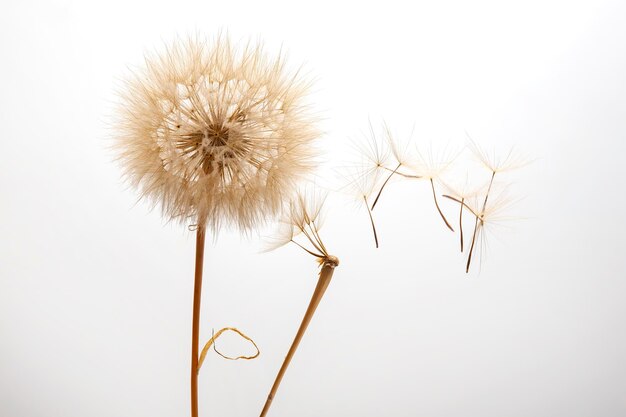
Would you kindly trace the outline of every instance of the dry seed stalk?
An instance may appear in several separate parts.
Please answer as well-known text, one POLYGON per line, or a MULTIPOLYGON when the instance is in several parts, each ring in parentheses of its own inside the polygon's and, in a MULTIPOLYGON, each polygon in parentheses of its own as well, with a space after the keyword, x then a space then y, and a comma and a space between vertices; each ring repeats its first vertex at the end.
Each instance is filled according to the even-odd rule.
POLYGON ((434 184, 434 182, 432 178, 430 178, 431 187, 435 205, 438 211, 438 212, 446 225, 453 233, 455 231, 454 230, 449 223, 440 208, 437 199, 434 184))
POLYGON ((335 268, 339 262, 337 258, 333 256, 329 256, 323 260, 322 266, 317 284, 299 328, 288 352, 277 375, 263 408, 260 417, 266 416, 286 371, 301 341, 312 318, 332 278, 335 268))
POLYGON ((459 212, 459 221, 460 241, 460 247, 461 253, 463 252, 464 248, 464 240, 462 222, 463 207, 465 198, 462 198, 460 207, 459 212))
POLYGON ((496 172, 496 170, 492 170, 491 178, 486 192, 484 201, 482 206, 481 213, 476 216, 473 234, 470 249, 466 266, 466 273, 468 273, 470 267, 473 251, 475 245, 475 241, 479 230, 484 224, 484 215, 486 208, 490 192, 492 188, 496 172))
MULTIPOLYGON (((276 377, 260 415, 261 417, 266 416, 287 369, 326 290, 332 278, 335 269, 339 264, 338 258, 329 254, 319 234, 319 229, 316 218, 321 208, 309 212, 307 208, 307 202, 304 196, 300 196, 296 203, 291 205, 290 223, 306 238, 312 247, 312 250, 294 240, 293 236, 289 241, 294 243, 299 247, 317 259, 321 267, 317 284, 295 337, 276 377)), ((367 198, 365 202, 367 207, 367 198)))
POLYGON ((365 204, 366 209, 367 209, 372 228, 374 237, 375 243, 376 248, 380 247, 379 246, 378 238, 376 229, 371 209, 369 207, 366 196, 363 196, 365 204))

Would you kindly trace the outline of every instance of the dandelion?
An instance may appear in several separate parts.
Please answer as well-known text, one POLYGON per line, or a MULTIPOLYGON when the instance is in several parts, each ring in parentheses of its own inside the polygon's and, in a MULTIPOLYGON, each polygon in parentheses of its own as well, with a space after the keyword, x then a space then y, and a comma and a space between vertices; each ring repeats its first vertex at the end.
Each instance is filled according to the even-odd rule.
POLYGON ((283 235, 282 244, 293 243, 315 258, 321 267, 318 282, 296 335, 276 377, 260 415, 262 417, 267 414, 286 371, 321 300, 332 278, 335 268, 340 264, 337 257, 330 255, 320 236, 319 231, 321 224, 321 211, 326 198, 315 192, 302 192, 291 204, 289 213, 284 223, 290 231, 283 235), (301 243, 294 239, 299 235, 304 236, 305 242, 301 243))
POLYGON ((161 207, 164 217, 169 221, 192 224, 196 231, 196 255, 193 312, 191 377, 192 417, 198 416, 197 401, 198 341, 204 245, 207 228, 216 235, 223 224, 230 224, 243 231, 248 231, 279 213, 285 201, 289 200, 296 184, 312 167, 311 141, 318 135, 303 100, 307 85, 299 75, 286 71, 284 57, 269 58, 260 44, 249 44, 237 49, 224 35, 211 42, 197 38, 176 42, 159 55, 148 55, 145 60, 145 67, 128 80, 121 95, 115 147, 126 178, 147 199, 161 207))
POLYGON ((192 221, 218 232, 222 222, 231 223, 243 230, 252 229, 270 215, 277 214, 285 200, 289 199, 295 183, 311 166, 310 142, 316 135, 311 118, 302 101, 307 85, 296 75, 286 73, 282 56, 271 61, 259 45, 248 45, 238 51, 227 38, 220 37, 211 45, 196 38, 174 44, 160 56, 147 56, 145 69, 127 82, 126 91, 122 93, 116 145, 125 175, 133 186, 137 186, 143 196, 161 205, 165 218, 182 222, 192 221))

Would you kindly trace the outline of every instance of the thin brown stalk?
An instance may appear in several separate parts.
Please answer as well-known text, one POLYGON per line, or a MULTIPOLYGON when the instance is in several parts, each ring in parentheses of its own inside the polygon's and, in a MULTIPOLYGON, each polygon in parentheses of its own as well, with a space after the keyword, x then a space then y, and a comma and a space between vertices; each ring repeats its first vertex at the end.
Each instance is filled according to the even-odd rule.
MULTIPOLYGON (((397 170, 399 168, 396 168, 395 173, 405 178, 414 179, 421 179, 422 177, 418 175, 414 175, 405 173, 397 170)), ((386 167, 383 166, 382 168, 390 172, 395 171, 390 168, 386 167)))
POLYGON ((492 174, 488 188, 483 203, 481 214, 480 216, 476 215, 475 225, 469 254, 466 266, 466 273, 468 273, 471 261, 476 238, 478 230, 478 228, 482 226, 484 219, 484 215, 489 196, 495 177, 496 171, 494 170, 492 174))
POLYGON ((437 200, 435 188, 434 186, 434 182, 432 178, 430 178, 430 180, 434 201, 437 209, 441 217, 448 228, 453 232, 454 232, 454 230, 447 220, 440 208, 437 200))
POLYGON ((448 199, 449 199, 458 203, 463 207, 470 211, 475 217, 478 217, 478 214, 466 203, 462 200, 460 200, 456 198, 449 195, 445 195, 445 194, 441 196, 448 199))
POLYGON ((198 417, 198 365, 199 357, 198 353, 199 337, 199 329, 202 282, 205 235, 206 230, 204 224, 199 224, 197 228, 196 243, 195 266, 194 292, 193 301, 192 338, 191 367, 191 417, 198 417))
POLYGON ((470 266, 476 238, 479 225, 479 219, 480 218, 476 217, 474 229, 470 248, 467 261, 466 268, 466 273, 470 272, 469 271, 470 266))
POLYGON ((373 218, 372 213, 367 202, 367 197, 363 196, 366 208, 368 212, 372 228, 375 241, 376 248, 380 247, 379 246, 379 245, 376 228, 375 229, 375 224, 373 218))
POLYGON ((491 190, 494 180, 496 172, 497 171, 493 171, 492 174, 490 181, 485 197, 483 204, 482 211, 484 214, 486 207, 486 205, 488 200, 489 194, 491 190))
POLYGON ((371 209, 372 211, 375 207, 381 195, 383 190, 391 178, 397 171, 400 168, 401 164, 400 162, 395 169, 391 172, 382 185, 372 205, 371 209))
POLYGON ((309 324, 330 282, 338 262, 335 257, 327 257, 320 272, 318 282, 315 289, 305 314, 290 348, 277 375, 273 385, 262 410, 260 417, 266 416, 286 371, 298 347, 309 324))
POLYGON ((460 240, 460 245, 461 253, 463 252, 464 248, 464 242, 462 218, 464 201, 464 197, 461 200, 461 205, 459 211, 459 220, 460 240))

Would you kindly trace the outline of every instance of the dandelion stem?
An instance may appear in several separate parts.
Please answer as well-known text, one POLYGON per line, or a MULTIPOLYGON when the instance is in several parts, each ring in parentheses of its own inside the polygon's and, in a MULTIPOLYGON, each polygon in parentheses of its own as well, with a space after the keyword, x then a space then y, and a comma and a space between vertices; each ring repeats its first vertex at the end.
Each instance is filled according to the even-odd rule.
POLYGON ((366 208, 368 212, 374 236, 375 244, 378 249, 379 245, 376 228, 375 229, 375 224, 373 218, 372 213, 369 207, 366 196, 363 196, 366 208))
POLYGON ((430 180, 434 201, 437 209, 441 217, 448 228, 453 232, 454 232, 454 230, 447 220, 440 208, 437 199, 434 185, 434 181, 431 177, 430 180))
POLYGON ((260 416, 265 417, 269 409, 281 382, 288 367, 313 316, 332 278, 337 262, 327 259, 323 265, 319 275, 319 279, 305 314, 290 348, 277 375, 260 416))
POLYGON ((201 295, 203 267, 205 236, 205 224, 199 224, 197 228, 196 242, 194 292, 193 301, 192 338, 191 367, 191 417, 198 417, 198 365, 199 357, 198 353, 199 337, 199 323, 200 317, 201 295))
POLYGON ((382 185, 372 205, 371 209, 372 211, 375 207, 381 195, 383 190, 391 178, 397 171, 400 167, 402 163, 399 163, 396 168, 392 171, 382 185))

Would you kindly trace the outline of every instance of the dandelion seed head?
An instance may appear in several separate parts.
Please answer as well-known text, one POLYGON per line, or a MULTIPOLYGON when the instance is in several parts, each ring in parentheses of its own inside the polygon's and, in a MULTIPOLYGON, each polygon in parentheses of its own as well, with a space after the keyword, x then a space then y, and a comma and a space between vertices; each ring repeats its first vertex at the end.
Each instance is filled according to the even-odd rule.
POLYGON ((313 168, 314 151, 311 145, 318 133, 304 100, 307 84, 298 74, 287 73, 283 57, 269 58, 259 44, 249 44, 239 48, 233 45, 227 37, 221 36, 213 41, 192 38, 169 45, 162 54, 146 56, 144 68, 127 81, 125 91, 120 95, 115 146, 127 180, 140 190, 142 195, 161 207, 167 220, 205 224, 217 232, 223 222, 231 224, 247 231, 279 213, 285 200, 289 200, 298 182, 313 168))

